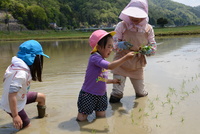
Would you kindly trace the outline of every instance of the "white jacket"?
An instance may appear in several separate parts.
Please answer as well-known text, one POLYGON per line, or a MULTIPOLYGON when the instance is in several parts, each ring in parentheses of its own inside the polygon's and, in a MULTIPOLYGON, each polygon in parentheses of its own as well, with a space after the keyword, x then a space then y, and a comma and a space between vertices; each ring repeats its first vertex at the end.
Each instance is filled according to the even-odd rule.
POLYGON ((7 112, 11 113, 8 96, 9 94, 9 89, 11 85, 13 86, 20 87, 20 89, 17 94, 17 108, 18 112, 22 110, 26 104, 27 98, 26 94, 27 94, 28 91, 30 86, 30 82, 32 78, 30 72, 30 70, 26 63, 22 60, 21 59, 14 56, 12 59, 12 63, 7 69, 4 76, 3 88, 4 90, 2 95, 1 104, 2 109, 6 111, 7 112))

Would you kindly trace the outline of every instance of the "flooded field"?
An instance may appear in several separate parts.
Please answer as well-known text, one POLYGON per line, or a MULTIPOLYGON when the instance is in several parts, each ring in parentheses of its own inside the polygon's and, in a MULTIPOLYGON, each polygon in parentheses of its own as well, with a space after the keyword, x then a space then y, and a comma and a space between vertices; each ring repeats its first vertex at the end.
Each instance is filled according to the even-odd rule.
MULTIPOLYGON (((160 38, 156 39, 158 44, 158 50, 155 56, 147 57, 147 65, 145 68, 145 87, 149 94, 147 97, 136 99, 134 91, 130 81, 127 79, 124 95, 124 97, 119 104, 109 104, 106 114, 106 118, 96 119, 94 114, 88 117, 88 122, 80 123, 76 122, 77 110, 77 100, 79 92, 83 82, 88 59, 90 55, 90 48, 87 40, 50 41, 41 41, 46 55, 50 55, 50 59, 45 58, 44 63, 43 82, 32 82, 30 90, 45 93, 47 97, 47 109, 48 117, 41 119, 36 119, 37 114, 36 103, 28 105, 24 108, 31 119, 31 125, 29 128, 19 131, 13 128, 12 123, 12 119, 2 110, 0 110, 0 134, 10 134, 14 133, 21 134, 91 134, 174 134, 196 134, 200 133, 199 125, 200 123, 200 116, 198 116, 200 112, 200 41, 200 37, 178 37, 174 38, 160 38)), ((2 79, 6 68, 10 63, 12 57, 16 55, 19 45, 23 42, 0 42, 0 79, 2 79)), ((110 84, 107 91, 109 97, 113 86, 110 84)), ((106 60, 112 61, 113 55, 112 55, 106 60)), ((1 81, 0 99, 2 92, 2 80, 1 81)), ((111 72, 108 77, 112 78, 111 72)))

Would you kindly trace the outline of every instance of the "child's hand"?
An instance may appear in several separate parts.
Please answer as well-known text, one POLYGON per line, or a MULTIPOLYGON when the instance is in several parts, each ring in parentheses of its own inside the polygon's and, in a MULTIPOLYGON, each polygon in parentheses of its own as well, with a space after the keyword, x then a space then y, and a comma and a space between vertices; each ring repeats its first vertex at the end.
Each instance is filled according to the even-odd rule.
POLYGON ((133 58, 133 57, 135 54, 135 52, 130 52, 126 54, 126 57, 129 58, 133 58))
POLYGON ((19 115, 18 115, 14 117, 13 118, 13 126, 17 129, 21 129, 23 127, 23 123, 19 115))
POLYGON ((114 84, 121 84, 121 80, 119 79, 113 79, 112 82, 114 84))

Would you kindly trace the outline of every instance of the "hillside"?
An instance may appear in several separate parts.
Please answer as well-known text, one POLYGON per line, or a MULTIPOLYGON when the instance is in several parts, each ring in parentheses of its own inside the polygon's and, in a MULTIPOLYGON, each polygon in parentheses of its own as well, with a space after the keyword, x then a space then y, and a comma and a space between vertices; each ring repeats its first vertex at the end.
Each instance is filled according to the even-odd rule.
POLYGON ((196 6, 198 7, 194 7, 194 9, 200 12, 200 6, 196 6))
POLYGON ((162 17, 167 19, 169 23, 168 25, 176 25, 180 26, 187 25, 194 25, 200 23, 200 11, 193 7, 187 6, 186 5, 171 1, 172 0, 151 0, 150 2, 149 0, 149 4, 150 10, 149 8, 150 23, 155 24, 157 19, 162 17))
MULTIPOLYGON (((63 0, 0 0, 0 10, 7 10, 14 18, 18 20, 18 23, 25 25, 29 29, 33 30, 38 29, 45 29, 49 28, 49 23, 56 23, 58 27, 62 27, 68 29, 72 29, 82 27, 111 27, 116 24, 120 21, 118 17, 123 8, 128 4, 129 0, 99 0, 101 1, 95 0, 63 0)), ((149 12, 150 24, 157 26, 157 19, 164 18, 168 20, 168 25, 175 25, 179 26, 188 25, 195 25, 200 23, 200 11, 199 7, 192 7, 188 6, 169 0, 149 0, 149 12)), ((2 22, 4 22, 2 18, 2 22)))

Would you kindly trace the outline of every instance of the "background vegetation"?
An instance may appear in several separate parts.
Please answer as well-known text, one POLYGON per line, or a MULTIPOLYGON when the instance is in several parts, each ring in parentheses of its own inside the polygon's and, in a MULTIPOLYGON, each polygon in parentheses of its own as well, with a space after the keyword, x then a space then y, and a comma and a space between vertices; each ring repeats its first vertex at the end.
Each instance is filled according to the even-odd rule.
MULTIPOLYGON (((118 17, 123 8, 128 4, 130 0, 0 0, 0 11, 7 11, 12 14, 13 17, 18 20, 18 23, 25 25, 28 29, 33 30, 41 29, 40 30, 49 28, 49 23, 56 23, 60 27, 64 27, 68 29, 91 27, 111 27, 116 24, 120 21, 118 17)), ((200 7, 194 7, 186 6, 182 4, 174 2, 170 0, 149 0, 149 12, 150 24, 157 25, 157 20, 160 18, 166 19, 168 21, 168 25, 175 25, 179 26, 188 25, 195 25, 200 23, 200 7)), ((7 16, 8 20, 10 18, 7 16)))
MULTIPOLYGON (((40 40, 53 40, 60 39, 58 40, 67 39, 88 39, 92 32, 92 31, 85 32, 79 31, 74 31, 69 30, 65 31, 66 30, 57 32, 53 30, 28 30, 26 31, 20 31, 22 32, 16 31, 0 31, 0 41, 6 41, 27 40, 31 39, 40 40)), ((172 36, 178 35, 176 36, 183 35, 195 35, 199 36, 200 32, 200 26, 185 26, 181 27, 172 27, 158 28, 154 28, 155 36, 157 37, 170 36, 174 35, 172 36)))

